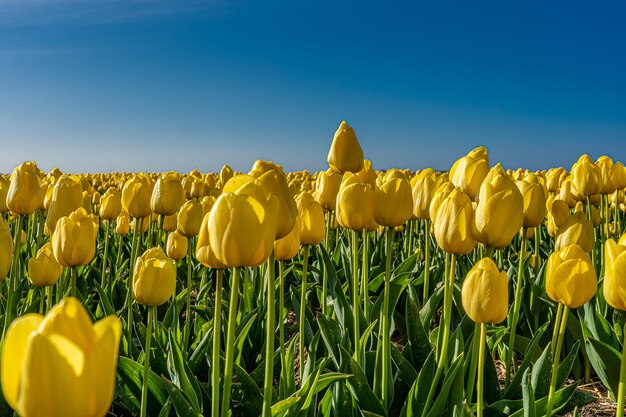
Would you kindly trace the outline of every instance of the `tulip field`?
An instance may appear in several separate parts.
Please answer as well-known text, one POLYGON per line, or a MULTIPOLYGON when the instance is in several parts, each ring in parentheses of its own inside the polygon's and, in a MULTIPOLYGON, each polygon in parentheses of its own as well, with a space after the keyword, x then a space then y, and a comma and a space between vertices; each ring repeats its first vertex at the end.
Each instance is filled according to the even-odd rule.
POLYGON ((445 172, 427 168, 376 170, 362 149, 353 128, 343 121, 329 142, 326 172, 285 172, 278 162, 257 160, 246 174, 224 165, 219 173, 62 173, 58 168, 45 173, 33 162, 24 162, 0 179, 0 236, 1 416, 46 417, 153 416, 332 417, 547 416, 623 416, 626 393, 626 215, 626 167, 604 155, 595 160, 585 154, 571 166, 538 171, 504 169, 482 146, 469 150, 445 172))

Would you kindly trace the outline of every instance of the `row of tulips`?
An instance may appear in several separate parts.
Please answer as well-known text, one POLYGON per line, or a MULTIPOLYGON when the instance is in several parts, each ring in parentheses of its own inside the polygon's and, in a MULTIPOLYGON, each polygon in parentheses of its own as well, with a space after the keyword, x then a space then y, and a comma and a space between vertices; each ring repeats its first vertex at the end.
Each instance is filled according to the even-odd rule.
POLYGON ((626 291, 626 238, 622 237, 626 168, 604 156, 595 161, 585 154, 568 171, 562 168, 536 172, 504 170, 499 163, 491 167, 486 148, 476 148, 455 162, 449 172, 397 170, 376 171, 364 155, 353 129, 342 121, 331 143, 327 171, 285 173, 279 164, 258 160, 246 175, 224 166, 219 174, 133 173, 66 175, 56 169, 46 174, 26 161, 0 182, 0 277, 5 278, 0 304, 3 320, 1 381, 6 404, 0 405, 4 416, 11 408, 20 416, 182 415, 243 416, 336 416, 551 415, 576 410, 595 399, 577 388, 580 382, 598 378, 617 404, 616 416, 624 416, 626 362, 623 358, 626 291), (499 379, 495 367, 502 362, 504 376, 499 379))

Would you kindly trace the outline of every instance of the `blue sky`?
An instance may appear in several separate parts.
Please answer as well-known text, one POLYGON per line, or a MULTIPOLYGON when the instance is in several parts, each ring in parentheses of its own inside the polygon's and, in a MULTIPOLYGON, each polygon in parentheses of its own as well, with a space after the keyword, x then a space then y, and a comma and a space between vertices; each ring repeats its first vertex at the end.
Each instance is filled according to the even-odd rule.
POLYGON ((377 168, 399 167, 448 169, 455 159, 477 145, 487 145, 493 162, 501 161, 505 167, 545 168, 560 165, 568 167, 585 151, 595 158, 604 154, 626 162, 626 3, 567 1, 543 2, 453 2, 317 1, 231 0, 165 2, 161 0, 0 0, 0 172, 7 172, 23 160, 35 160, 46 171, 57 165, 64 171, 150 170, 215 171, 225 162, 240 170, 248 170, 255 159, 272 159, 288 169, 325 169, 327 152, 335 130, 343 118, 354 127, 365 153, 377 168))

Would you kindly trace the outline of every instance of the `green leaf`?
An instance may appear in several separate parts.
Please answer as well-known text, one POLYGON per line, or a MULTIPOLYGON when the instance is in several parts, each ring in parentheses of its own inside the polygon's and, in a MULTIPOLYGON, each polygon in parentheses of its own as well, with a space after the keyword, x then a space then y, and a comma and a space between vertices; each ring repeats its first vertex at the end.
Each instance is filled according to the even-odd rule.
POLYGON ((293 396, 277 402, 271 407, 272 416, 277 417, 283 414, 291 407, 296 404, 300 401, 301 397, 293 396))
POLYGON ((201 394, 199 384, 196 378, 191 372, 187 372, 187 367, 183 358, 182 353, 178 344, 173 336, 172 331, 170 331, 169 344, 170 348, 168 354, 168 370, 173 383, 187 396, 189 402, 196 412, 201 413, 202 411, 199 398, 201 398, 201 394))
POLYGON ((435 402, 426 417, 437 417, 443 415, 444 408, 448 400, 450 390, 452 385, 456 378, 456 375, 462 367, 464 354, 460 354, 452 363, 445 376, 442 387, 438 394, 435 398, 435 402))
POLYGON ((202 414, 196 411, 196 410, 190 403, 188 399, 184 394, 178 387, 168 380, 163 377, 162 376, 162 380, 169 394, 172 403, 176 411, 177 415, 182 416, 189 416, 202 417, 202 414))
POLYGON ((588 356, 592 366, 603 383, 607 387, 615 394, 618 392, 619 378, 622 357, 620 353, 612 347, 603 342, 590 337, 586 342, 588 356))
MULTIPOLYGON (((118 359, 117 373, 118 381, 118 389, 124 389, 129 391, 126 393, 131 395, 126 397, 139 411, 144 367, 138 363, 121 355, 118 359)), ((158 415, 160 410, 167 400, 168 396, 168 392, 161 378, 153 372, 149 370, 148 381, 148 413, 152 415, 158 415)))
POLYGON ((526 369, 523 374, 522 383, 523 401, 524 417, 536 417, 535 403, 535 399, 534 392, 530 380, 530 376, 529 369, 526 369))
POLYGON ((532 386, 535 392, 535 396, 540 398, 548 394, 551 375, 551 358, 550 349, 551 343, 549 343, 544 349, 541 356, 534 364, 531 377, 532 386))
POLYGON ((350 374, 354 376, 346 381, 348 386, 359 408, 363 411, 368 411, 385 416, 386 413, 379 398, 374 393, 370 387, 366 378, 362 370, 354 360, 345 348, 341 347, 341 351, 343 367, 342 372, 350 374))

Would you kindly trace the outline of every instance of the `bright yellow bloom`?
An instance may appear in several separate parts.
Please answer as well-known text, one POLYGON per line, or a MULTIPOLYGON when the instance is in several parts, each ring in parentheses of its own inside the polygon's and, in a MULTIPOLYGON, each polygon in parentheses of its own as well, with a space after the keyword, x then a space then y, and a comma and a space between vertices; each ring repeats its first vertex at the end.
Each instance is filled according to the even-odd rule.
POLYGON ((143 218, 151 215, 151 210, 150 206, 152 191, 152 184, 148 177, 144 174, 135 174, 124 185, 122 192, 122 207, 132 218, 143 218))
POLYGON ((289 186, 285 174, 277 169, 269 169, 257 177, 258 181, 262 185, 269 196, 273 196, 277 198, 279 203, 277 232, 276 239, 280 239, 288 235, 294 227, 296 217, 298 212, 295 200, 289 190, 289 186))
POLYGON ((594 240, 593 235, 593 227, 591 223, 583 212, 578 211, 568 217, 566 221, 559 227, 555 242, 555 249, 559 250, 571 245, 579 245, 585 252, 589 253, 592 249, 594 240))
POLYGON ((476 323, 487 323, 498 324, 505 320, 508 312, 508 280, 506 272, 498 270, 496 265, 491 258, 483 258, 474 265, 467 275, 463 283, 461 294, 463 307, 468 316, 476 323))
POLYGON ((121 198, 120 194, 118 189, 114 187, 110 187, 101 199, 101 202, 99 210, 99 214, 102 219, 111 221, 116 219, 119 215, 122 209, 121 198))
POLYGON ((169 233, 166 244, 166 252, 168 257, 176 261, 183 259, 187 255, 188 245, 188 239, 176 231, 172 231, 174 232, 169 233))
POLYGON ((475 214, 476 238, 485 245, 499 249, 507 246, 522 226, 524 214, 524 203, 523 198, 518 188, 508 177, 499 163, 489 173, 481 186, 477 199, 478 203, 475 214))
POLYGON ((70 267, 86 265, 93 259, 96 247, 96 237, 98 228, 98 224, 95 215, 88 215, 84 208, 80 207, 68 216, 63 217, 58 220, 55 230, 52 235, 51 241, 55 258, 61 265, 70 267))
POLYGON ((218 260, 210 245, 209 236, 209 230, 208 226, 209 222, 209 213, 207 213, 202 221, 196 245, 196 251, 195 256, 198 261, 207 267, 217 269, 223 269, 227 267, 224 264, 218 260))
POLYGON ((602 183, 602 175, 600 169, 587 154, 583 154, 579 159, 572 167, 571 171, 572 179, 572 184, 580 195, 584 197, 597 194, 601 191, 602 183))
POLYGON ((319 171, 316 182, 316 187, 315 198, 325 211, 334 211, 336 208, 337 195, 342 181, 343 174, 340 174, 331 169, 320 172, 319 171))
POLYGON ((296 199, 300 220, 300 241, 302 245, 316 245, 322 242, 325 236, 325 224, 324 213, 319 203, 307 192, 303 192, 296 199))
POLYGON ((413 206, 412 194, 409 182, 403 178, 391 178, 375 188, 375 197, 374 218, 378 224, 387 227, 394 227, 402 225, 412 216, 413 206))
POLYGON ((291 259, 296 256, 300 247, 300 221, 299 217, 296 217, 296 222, 291 232, 285 237, 274 242, 274 255, 277 260, 287 260, 291 259))
POLYGON ((130 221, 128 213, 126 211, 122 210, 118 216, 116 220, 116 228, 115 230, 116 234, 123 236, 127 234, 129 232, 130 226, 130 221))
POLYGON ((459 188, 473 200, 478 193, 482 183, 489 171, 489 161, 487 149, 481 146, 472 150, 465 156, 456 161, 450 170, 450 180, 455 186, 459 188))
POLYGON ((341 174, 348 172, 358 173, 363 167, 363 152, 353 129, 344 121, 342 121, 334 136, 328 155, 327 161, 330 167, 337 172, 341 174))
POLYGON ((194 199, 186 202, 180 209, 177 216, 177 229, 180 234, 186 237, 195 237, 199 232, 203 217, 202 204, 194 199))
POLYGON ((440 207, 434 220, 434 233, 437 243, 445 252, 457 254, 463 254, 471 252, 475 247, 477 243, 474 237, 473 229, 474 221, 474 210, 471 201, 467 195, 457 187, 441 202, 440 207))
MULTIPOLYGON (((608 239, 605 244, 605 267, 606 267, 603 284, 603 295, 609 305, 619 310, 626 311, 626 247, 621 244, 617 244, 613 239, 608 239)), ((620 241, 624 238, 625 234, 620 241)))
POLYGON ((28 276, 32 284, 36 286, 51 286, 57 283, 63 271, 63 266, 58 262, 54 256, 52 246, 50 242, 48 242, 40 248, 35 257, 31 257, 28 262, 28 276))
POLYGON ((39 206, 41 198, 41 190, 40 179, 38 173, 38 169, 35 163, 31 162, 24 162, 13 170, 10 179, 10 183, 6 198, 7 207, 14 213, 23 215, 33 213, 39 206))
POLYGON ((83 305, 76 298, 66 298, 52 308, 45 318, 38 314, 27 314, 15 320, 8 329, 2 350, 1 378, 4 395, 10 406, 22 417, 101 417, 106 415, 110 408, 115 390, 115 379, 119 345, 122 327, 116 316, 110 316, 93 324, 83 305))
POLYGON ((10 233, 9 226, 8 222, 4 218, 0 217, 0 282, 6 278, 10 268, 12 262, 13 246, 13 239, 10 233))
POLYGON ((546 292, 551 299, 564 305, 571 308, 577 308, 581 306, 591 299, 595 294, 597 290, 597 281, 596 274, 589 255, 578 245, 571 245, 556 251, 549 257, 546 269, 546 292))
POLYGON ((546 191, 542 184, 534 174, 531 174, 516 183, 523 197, 523 227, 530 228, 536 227, 543 222, 547 212, 546 201, 546 191))
POLYGON ((176 267, 175 262, 166 255, 161 248, 156 247, 146 250, 144 254, 137 258, 134 268, 133 279, 133 294, 136 301, 140 304, 150 307, 158 306, 166 302, 174 293, 176 282, 176 267))
POLYGON ((150 202, 150 207, 153 213, 160 215, 169 216, 177 212, 178 210, 185 201, 186 197, 179 175, 174 172, 168 172, 160 175, 152 191, 150 202))
POLYGON ((370 184, 362 182, 358 175, 351 173, 345 173, 337 196, 336 211, 337 222, 343 227, 354 230, 361 230, 367 227, 371 222, 374 214, 375 198, 374 190, 370 184))
POLYGON ((58 220, 62 217, 67 216, 79 208, 83 206, 83 192, 80 180, 77 176, 63 175, 57 180, 53 188, 46 220, 46 226, 52 231, 54 231, 58 220))

